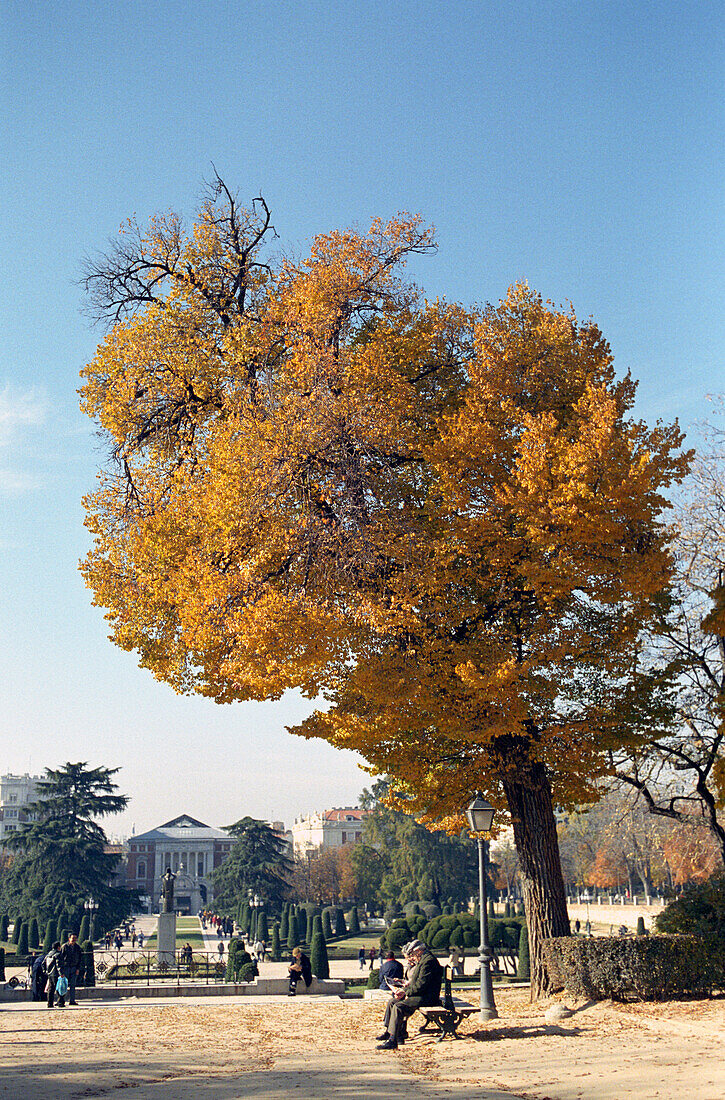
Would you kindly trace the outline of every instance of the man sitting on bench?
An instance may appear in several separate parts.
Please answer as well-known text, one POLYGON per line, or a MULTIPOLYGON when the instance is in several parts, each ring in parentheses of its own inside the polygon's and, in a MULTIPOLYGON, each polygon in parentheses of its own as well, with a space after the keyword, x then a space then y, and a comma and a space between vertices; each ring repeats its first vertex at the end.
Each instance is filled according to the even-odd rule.
POLYGON ((439 962, 424 943, 416 939, 408 948, 407 954, 414 964, 406 984, 401 988, 395 990, 386 1010, 384 1019, 385 1031, 377 1038, 381 1041, 378 1050, 394 1050, 405 1040, 406 1019, 422 1006, 439 1005, 443 970, 439 962))

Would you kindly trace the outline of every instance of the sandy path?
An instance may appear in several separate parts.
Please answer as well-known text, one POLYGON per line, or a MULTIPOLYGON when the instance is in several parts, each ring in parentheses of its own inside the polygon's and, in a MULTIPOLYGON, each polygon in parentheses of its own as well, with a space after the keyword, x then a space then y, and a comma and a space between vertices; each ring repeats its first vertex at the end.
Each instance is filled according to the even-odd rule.
POLYGON ((516 1097, 557 1100, 622 1100, 629 1097, 663 1100, 721 1100, 725 1093, 722 1052, 725 1047, 725 1001, 684 1002, 667 1005, 618 1006, 607 1003, 584 1008, 558 1026, 545 1024, 542 1005, 529 1006, 522 990, 496 992, 501 1018, 481 1030, 469 1021, 466 1041, 440 1043, 418 1035, 397 1053, 377 1053, 374 1037, 380 1027, 380 1005, 351 1000, 323 999, 148 1004, 139 1002, 52 1012, 43 1009, 0 1011, 0 1097, 45 1100, 115 1097, 122 1090, 135 1100, 234 1100, 238 1097, 356 1100, 450 1097, 475 1100, 512 1100, 516 1097))

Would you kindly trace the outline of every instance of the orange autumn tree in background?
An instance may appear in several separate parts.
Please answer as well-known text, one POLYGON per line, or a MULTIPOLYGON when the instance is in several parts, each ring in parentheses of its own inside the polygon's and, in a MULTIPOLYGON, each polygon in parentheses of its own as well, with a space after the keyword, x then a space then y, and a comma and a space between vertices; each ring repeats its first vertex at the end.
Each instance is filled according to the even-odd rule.
POLYGON ((116 463, 85 503, 95 544, 82 569, 98 604, 107 607, 116 644, 140 654, 140 664, 180 691, 197 691, 220 702, 277 697, 291 687, 328 702, 295 731, 361 752, 375 771, 390 774, 406 809, 453 828, 476 787, 511 813, 527 907, 535 992, 544 987, 541 939, 569 933, 553 809, 595 797, 592 781, 605 770, 608 749, 638 738, 646 708, 635 674, 637 641, 669 579, 670 564, 660 519, 666 487, 685 472, 678 428, 648 427, 630 418, 635 385, 614 375, 609 348, 596 327, 546 305, 525 286, 514 286, 500 306, 480 311, 426 299, 400 276, 407 256, 433 248, 432 233, 404 214, 385 225, 376 219, 366 236, 349 231, 318 236, 304 262, 271 261, 264 248, 272 228, 262 200, 245 212, 218 180, 189 236, 175 216, 156 220, 145 234, 132 225, 118 246, 88 273, 98 312, 114 325, 84 373, 83 406, 107 435, 116 463))

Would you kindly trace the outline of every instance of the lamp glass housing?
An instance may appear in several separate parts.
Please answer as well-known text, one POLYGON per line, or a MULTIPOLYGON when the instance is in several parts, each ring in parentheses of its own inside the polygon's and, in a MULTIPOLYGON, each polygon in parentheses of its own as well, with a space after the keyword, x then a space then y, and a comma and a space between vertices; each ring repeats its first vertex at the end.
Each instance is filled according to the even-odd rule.
POLYGON ((477 793, 473 801, 466 810, 466 814, 469 824, 470 830, 475 833, 482 833, 489 832, 492 826, 495 811, 493 806, 485 799, 481 795, 477 793))

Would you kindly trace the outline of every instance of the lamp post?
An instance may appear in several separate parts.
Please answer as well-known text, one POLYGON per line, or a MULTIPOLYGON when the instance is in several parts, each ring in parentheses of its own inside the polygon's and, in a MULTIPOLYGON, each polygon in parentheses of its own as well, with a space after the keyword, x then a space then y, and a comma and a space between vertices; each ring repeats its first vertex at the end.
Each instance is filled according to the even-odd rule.
POLYGON ((488 937, 487 903, 486 894, 486 841, 483 834, 490 832, 495 810, 477 791, 475 798, 466 811, 470 832, 477 835, 479 863, 479 900, 480 934, 479 960, 480 968, 480 1015, 483 1020, 498 1018, 498 1013, 495 1006, 490 966, 492 957, 488 937))
POLYGON ((94 934, 95 930, 95 915, 99 907, 99 903, 91 895, 88 900, 84 904, 84 908, 88 911, 89 917, 89 939, 93 942, 95 938, 94 934))

